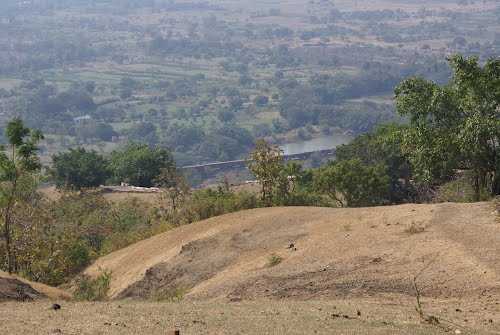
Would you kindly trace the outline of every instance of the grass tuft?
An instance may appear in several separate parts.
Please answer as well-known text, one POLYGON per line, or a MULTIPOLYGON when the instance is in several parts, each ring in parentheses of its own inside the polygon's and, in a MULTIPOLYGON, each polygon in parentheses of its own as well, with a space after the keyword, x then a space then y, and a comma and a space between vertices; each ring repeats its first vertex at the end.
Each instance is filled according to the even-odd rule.
POLYGON ((283 261, 283 258, 280 256, 276 254, 272 254, 268 259, 268 266, 271 267, 275 266, 279 264, 283 261))

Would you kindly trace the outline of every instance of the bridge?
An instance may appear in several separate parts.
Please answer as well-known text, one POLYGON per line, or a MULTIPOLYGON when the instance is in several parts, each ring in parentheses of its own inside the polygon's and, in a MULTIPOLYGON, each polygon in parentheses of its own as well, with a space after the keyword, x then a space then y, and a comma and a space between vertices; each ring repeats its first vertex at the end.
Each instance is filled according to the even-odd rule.
MULTIPOLYGON (((183 170, 200 170, 209 169, 222 170, 222 171, 235 169, 246 168, 248 164, 251 160, 245 159, 240 160, 236 160, 220 162, 207 163, 203 164, 191 165, 184 166, 179 169, 183 170)), ((321 150, 288 155, 284 155, 284 161, 305 160, 309 158, 314 155, 317 155, 322 158, 329 157, 333 157, 336 152, 336 148, 321 150)))

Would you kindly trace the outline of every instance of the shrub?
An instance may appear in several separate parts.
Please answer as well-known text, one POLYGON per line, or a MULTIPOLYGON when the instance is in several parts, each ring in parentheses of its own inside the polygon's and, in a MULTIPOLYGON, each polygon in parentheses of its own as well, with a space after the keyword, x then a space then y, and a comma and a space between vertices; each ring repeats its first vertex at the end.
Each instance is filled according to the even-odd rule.
POLYGON ((367 165, 358 159, 352 159, 332 163, 318 170, 314 182, 317 190, 326 194, 343 207, 345 206, 356 207, 380 205, 387 202, 390 189, 390 180, 385 166, 381 165, 367 165))
POLYGON ((412 221, 410 225, 405 229, 405 232, 411 235, 416 234, 422 233, 425 231, 425 227, 423 224, 416 222, 412 221))
POLYGON ((153 301, 163 302, 165 301, 170 302, 179 302, 183 300, 185 295, 186 294, 188 290, 184 288, 180 287, 177 287, 169 289, 155 292, 152 296, 153 301))
POLYGON ((221 187, 217 190, 209 189, 201 190, 194 192, 191 198, 187 201, 182 209, 178 213, 177 219, 176 223, 188 223, 242 210, 260 207, 261 204, 256 195, 248 192, 233 192, 227 189, 221 187))
POLYGON ((273 254, 269 257, 268 262, 268 266, 271 267, 275 266, 279 264, 283 261, 283 258, 280 256, 276 254, 273 254))
POLYGON ((84 276, 77 281, 77 287, 74 294, 74 299, 82 301, 101 301, 107 299, 107 294, 109 290, 111 279, 111 272, 107 271, 103 271, 99 276, 94 279, 84 276))
MULTIPOLYGON (((29 279, 42 282, 51 285, 59 285, 66 282, 80 272, 96 258, 169 229, 171 225, 163 221, 157 212, 153 210, 151 205, 137 200, 124 201, 119 203, 110 202, 101 195, 95 192, 87 192, 82 194, 66 194, 56 201, 42 201, 30 209, 21 207, 17 210, 21 213, 25 213, 29 210, 35 213, 25 223, 30 229, 14 233, 17 255, 18 272, 29 279)), ((2 245, 0 241, 0 266, 4 266, 2 245)))
MULTIPOLYGON (((434 202, 459 202, 463 203, 470 202, 474 202, 475 198, 474 189, 472 185, 472 177, 469 172, 463 175, 458 177, 454 180, 448 182, 438 187, 437 191, 434 197, 434 202)), ((480 200, 488 200, 492 197, 486 190, 482 189, 480 193, 480 200)))

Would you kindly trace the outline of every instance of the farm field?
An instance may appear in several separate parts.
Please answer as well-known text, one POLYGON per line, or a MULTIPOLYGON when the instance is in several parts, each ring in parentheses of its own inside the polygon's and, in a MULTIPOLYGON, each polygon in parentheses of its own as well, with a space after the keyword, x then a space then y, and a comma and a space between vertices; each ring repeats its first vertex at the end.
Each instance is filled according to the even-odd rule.
POLYGON ((0 10, 0 125, 16 115, 47 134, 43 149, 44 161, 49 162, 51 155, 75 146, 81 146, 107 153, 131 140, 169 148, 180 165, 237 159, 247 155, 256 139, 261 138, 276 144, 292 143, 322 136, 338 130, 355 134, 366 133, 382 122, 401 122, 395 111, 392 99, 394 87, 402 80, 415 74, 442 83, 448 80, 450 73, 445 57, 457 52, 467 55, 480 55, 482 60, 500 55, 500 9, 496 1, 461 2, 442 0, 412 2, 400 0, 316 1, 257 1, 250 4, 243 1, 172 2, 158 1, 153 5, 139 5, 127 0, 123 6, 94 0, 85 3, 59 1, 57 6, 47 6, 42 2, 35 2, 28 8, 15 1, 7 1, 0 10))

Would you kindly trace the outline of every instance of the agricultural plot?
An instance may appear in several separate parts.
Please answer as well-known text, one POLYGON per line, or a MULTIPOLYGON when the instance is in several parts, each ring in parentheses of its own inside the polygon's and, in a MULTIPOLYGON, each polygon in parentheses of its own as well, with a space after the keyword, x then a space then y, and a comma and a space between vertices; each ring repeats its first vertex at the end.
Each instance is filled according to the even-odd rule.
POLYGON ((406 77, 418 75, 443 83, 448 80, 450 72, 445 57, 456 52, 480 56, 483 60, 500 55, 500 7, 496 1, 446 1, 363 0, 307 1, 303 0, 246 2, 242 1, 173 2, 157 1, 152 5, 139 5, 130 0, 117 4, 93 0, 84 4, 62 1, 52 7, 37 2, 29 7, 4 4, 0 16, 0 102, 4 121, 13 116, 22 116, 30 125, 40 127, 51 138, 43 152, 51 153, 67 149, 69 144, 106 148, 115 147, 129 141, 141 141, 170 148, 183 165, 245 157, 256 139, 262 137, 276 143, 295 140, 298 133, 307 138, 321 136, 318 126, 326 133, 337 130, 356 134, 371 130, 382 120, 398 121, 391 100, 394 87, 406 77), (98 133, 104 124, 108 134, 98 133))

